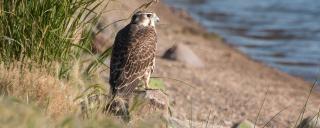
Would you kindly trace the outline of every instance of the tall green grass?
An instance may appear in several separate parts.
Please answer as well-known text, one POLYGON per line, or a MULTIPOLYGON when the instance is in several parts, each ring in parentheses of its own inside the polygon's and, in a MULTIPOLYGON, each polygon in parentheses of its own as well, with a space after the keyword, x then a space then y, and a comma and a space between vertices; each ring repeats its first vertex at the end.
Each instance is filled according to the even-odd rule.
MULTIPOLYGON (((83 52, 91 54, 91 44, 94 35, 91 32, 91 27, 97 23, 99 18, 103 11, 112 0, 79 0, 0 0, 0 68, 3 72, 0 81, 0 115, 4 116, 0 120, 1 126, 16 127, 111 127, 113 128, 124 127, 120 120, 107 116, 99 110, 104 106, 105 99, 101 99, 101 104, 88 103, 83 105, 89 109, 87 118, 82 119, 82 103, 93 95, 100 95, 104 96, 107 92, 105 80, 97 69, 102 65, 108 68, 103 62, 111 54, 111 47, 99 56, 83 56, 83 52), (29 70, 30 64, 37 67, 29 70), (52 73, 50 69, 57 69, 52 73), (50 70, 49 74, 46 70, 50 70), (8 123, 5 122, 10 119, 8 123)), ((149 120, 143 120, 133 125, 137 127, 144 127, 148 128, 152 126, 149 120)), ((150 3, 140 7, 150 6, 150 3)))
POLYGON ((66 63, 70 62, 70 59, 78 58, 83 52, 90 52, 92 34, 90 34, 90 26, 96 23, 100 15, 97 11, 98 7, 102 4, 103 1, 93 0, 4 0, 0 2, 1 13, 0 14, 0 62, 9 64, 17 60, 23 62, 29 61, 43 65, 49 64, 52 62, 57 62, 66 63))

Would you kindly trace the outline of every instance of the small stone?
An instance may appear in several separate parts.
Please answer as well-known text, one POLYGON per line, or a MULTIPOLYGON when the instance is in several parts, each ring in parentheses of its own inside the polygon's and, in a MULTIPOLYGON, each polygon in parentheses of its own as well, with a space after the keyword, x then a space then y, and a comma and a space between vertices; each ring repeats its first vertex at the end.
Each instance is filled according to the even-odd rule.
POLYGON ((204 65, 201 59, 193 52, 191 48, 190 49, 187 45, 180 43, 175 45, 170 48, 164 53, 163 58, 171 60, 176 60, 184 63, 191 66, 196 67, 204 67, 204 65))

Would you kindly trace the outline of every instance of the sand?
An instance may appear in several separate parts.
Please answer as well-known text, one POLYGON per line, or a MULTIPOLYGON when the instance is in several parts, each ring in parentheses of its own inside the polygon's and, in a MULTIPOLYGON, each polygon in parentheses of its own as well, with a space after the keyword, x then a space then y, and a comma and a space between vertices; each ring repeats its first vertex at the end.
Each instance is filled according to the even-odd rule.
MULTIPOLYGON (((230 127, 239 121, 247 119, 254 123, 263 104, 257 123, 258 126, 263 127, 273 116, 274 118, 267 127, 276 127, 280 128, 293 127, 306 101, 312 84, 301 79, 287 74, 267 66, 267 65, 252 60, 231 46, 227 45, 223 40, 208 33, 188 16, 185 12, 170 8, 162 2, 152 6, 151 10, 155 11, 159 16, 161 20, 161 24, 157 28, 158 38, 159 38, 155 73, 151 76, 161 76, 166 83, 166 87, 171 103, 171 107, 174 117, 184 120, 188 119, 197 122, 206 122, 210 114, 209 123, 226 127, 230 127), (189 66, 182 62, 163 59, 162 56, 165 51, 176 43, 184 43, 194 51, 203 62, 205 66, 200 68, 189 66), (190 84, 193 88, 185 84, 172 79, 181 80, 190 84)), ((130 16, 130 13, 141 4, 144 0, 133 0, 129 2, 125 0, 120 0, 114 3, 113 8, 126 8, 124 10, 109 12, 105 15, 106 23, 130 16)), ((317 113, 320 107, 320 102, 319 93, 313 92, 308 102, 304 117, 313 115, 317 113)), ((130 21, 126 21, 118 23, 111 28, 117 31, 130 21)))

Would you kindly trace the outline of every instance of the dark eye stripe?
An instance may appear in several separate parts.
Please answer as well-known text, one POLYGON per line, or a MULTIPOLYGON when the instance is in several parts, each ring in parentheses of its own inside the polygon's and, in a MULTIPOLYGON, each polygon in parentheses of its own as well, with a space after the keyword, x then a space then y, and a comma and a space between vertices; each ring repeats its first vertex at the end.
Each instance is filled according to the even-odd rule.
POLYGON ((147 18, 148 16, 149 18, 153 15, 151 14, 147 14, 147 18))

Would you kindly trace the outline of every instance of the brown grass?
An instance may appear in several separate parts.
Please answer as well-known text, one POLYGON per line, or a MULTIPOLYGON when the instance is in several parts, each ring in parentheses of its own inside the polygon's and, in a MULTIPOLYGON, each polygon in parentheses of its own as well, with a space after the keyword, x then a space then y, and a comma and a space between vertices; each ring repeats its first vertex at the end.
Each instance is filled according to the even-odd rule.
POLYGON ((58 79, 54 76, 44 70, 36 68, 28 69, 27 67, 21 68, 21 64, 15 63, 17 64, 11 65, 8 69, 4 65, 0 65, 0 86, 1 90, 0 94, 9 96, 16 97, 24 102, 28 104, 34 104, 39 107, 42 108, 45 113, 51 117, 56 118, 69 113, 73 112, 75 105, 72 101, 72 96, 73 98, 76 92, 72 89, 73 87, 69 85, 65 82, 58 79))

